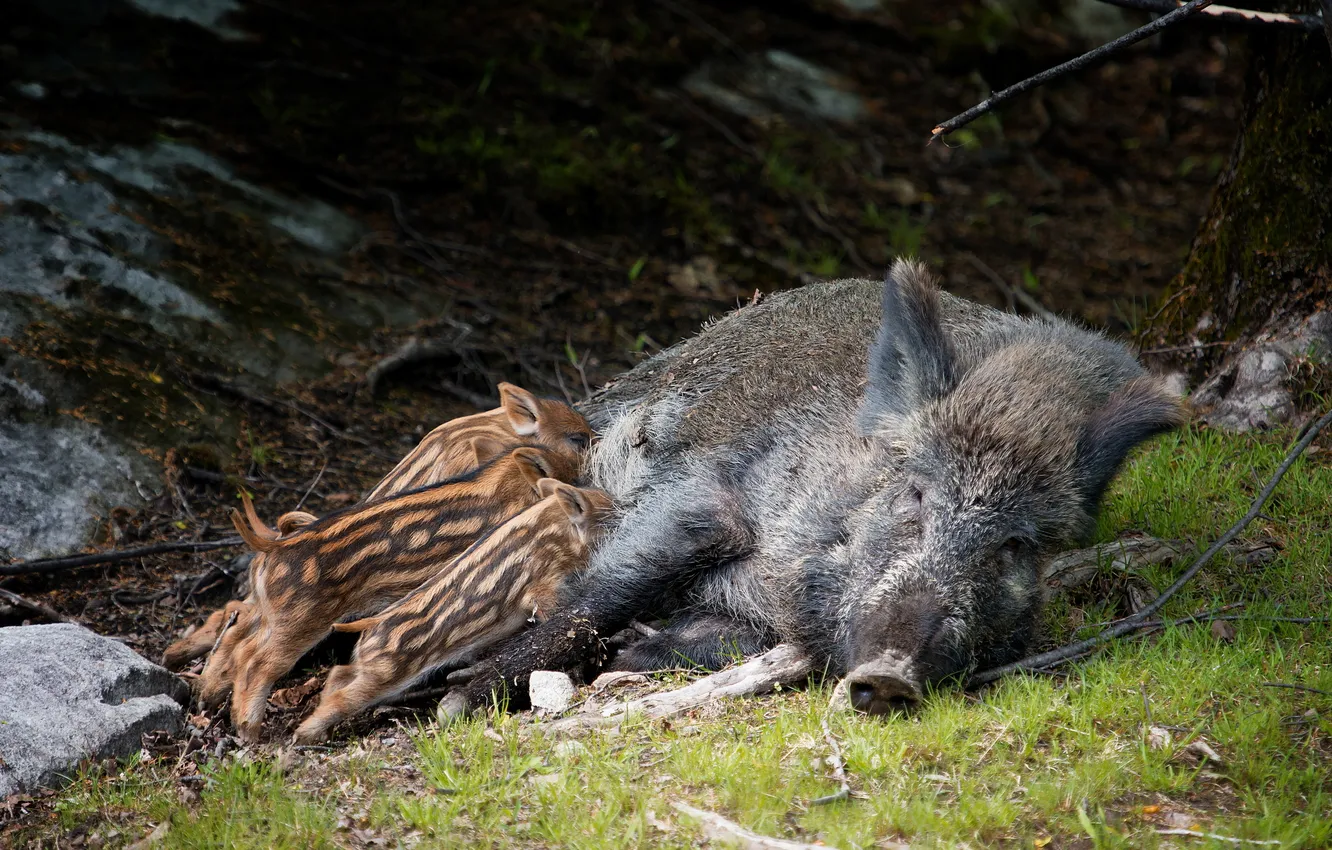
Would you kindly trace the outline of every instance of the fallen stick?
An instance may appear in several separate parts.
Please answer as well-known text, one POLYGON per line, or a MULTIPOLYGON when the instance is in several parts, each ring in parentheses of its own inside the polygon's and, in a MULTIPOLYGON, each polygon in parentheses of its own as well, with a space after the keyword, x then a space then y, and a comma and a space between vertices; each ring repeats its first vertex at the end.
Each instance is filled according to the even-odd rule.
POLYGON ((1141 40, 1149 37, 1211 4, 1214 0, 1193 0, 1186 4, 1125 35, 1069 61, 1031 77, 993 94, 981 103, 938 125, 932 131, 930 141, 957 130, 997 107, 1000 103, 1065 74, 1081 69, 1141 40))
POLYGON ((1240 534, 1261 512, 1263 507, 1288 470, 1328 423, 1332 421, 1332 410, 1330 410, 1310 426, 1301 439, 1293 446, 1269 481, 1252 503, 1248 512, 1219 538, 1168 588, 1139 612, 1118 622, 1094 637, 973 675, 965 684, 968 689, 995 681, 1010 673, 1024 669, 1038 669, 1052 666, 1072 656, 1080 655, 1113 639, 1142 628, 1142 624, 1150 619, 1220 551, 1240 534))
POLYGON ((683 815, 699 824, 702 832, 710 840, 731 844, 745 850, 814 850, 819 847, 823 850, 834 850, 831 845, 822 844, 816 845, 779 838, 760 835, 718 814, 696 808, 680 801, 672 802, 672 807, 683 815))
POLYGON ((185 541, 161 543, 142 547, 65 557, 41 559, 0 565, 0 576, 9 576, 37 574, 118 562, 151 555, 175 552, 199 552, 244 544, 242 538, 237 537, 214 541, 185 541))
POLYGON ((1283 843, 1279 840, 1265 840, 1240 838, 1196 830, 1178 829, 1160 829, 1156 830, 1157 835, 1180 836, 1202 838, 1236 844, 1273 845, 1279 846, 1283 843))
POLYGON ((0 589, 0 599, 8 602, 11 606, 37 614, 53 622, 81 625, 78 621, 63 615, 51 608, 41 603, 31 601, 8 590, 0 589))
POLYGON ((780 644, 765 653, 740 664, 699 679, 678 689, 656 693, 558 720, 540 727, 543 731, 553 733, 576 733, 618 724, 627 716, 640 715, 653 720, 679 714, 717 699, 769 693, 780 685, 796 684, 807 679, 812 671, 810 659, 792 644, 780 644))
POLYGON ((1262 686, 1266 687, 1291 689, 1313 693, 1328 696, 1332 696, 1332 691, 1329 691, 1300 684, 1277 682, 1262 682, 1262 686))

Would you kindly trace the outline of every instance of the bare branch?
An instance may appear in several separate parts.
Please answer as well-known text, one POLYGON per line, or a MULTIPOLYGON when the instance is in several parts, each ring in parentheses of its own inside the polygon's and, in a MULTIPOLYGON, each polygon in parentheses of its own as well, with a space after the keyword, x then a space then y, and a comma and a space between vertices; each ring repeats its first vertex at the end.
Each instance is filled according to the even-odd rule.
MULTIPOLYGON (((1200 11, 1201 15, 1227 23, 1234 23, 1255 26, 1274 26, 1299 29, 1309 32, 1317 31, 1321 25, 1317 16, 1293 13, 1259 11, 1220 5, 1213 5, 1200 11)), ((1100 2, 1123 8, 1165 14, 1183 5, 1176 0, 1100 0, 1100 2)))
POLYGON ((1144 39, 1210 5, 1213 0, 1191 0, 1190 2, 1127 34, 1063 64, 1047 70, 991 95, 983 102, 933 128, 930 141, 960 128, 991 111, 1001 103, 1053 79, 1081 69, 1106 58, 1112 54, 1144 39))
POLYGON ((967 687, 974 687, 994 681, 1017 670, 1049 667, 1073 656, 1084 654, 1092 649, 1118 637, 1140 629, 1221 550, 1241 533, 1261 512, 1262 508, 1286 473, 1327 424, 1332 421, 1331 409, 1307 429, 1303 436, 1290 450, 1274 474, 1252 503, 1248 512, 1209 547, 1174 583, 1140 611, 1122 620, 1091 638, 1009 664, 973 675, 967 682, 967 687))
POLYGON ((1320 7, 1323 29, 1329 43, 1329 47, 1332 48, 1332 0, 1320 0, 1320 7))
POLYGON ((200 552, 220 548, 243 545, 242 539, 238 537, 214 541, 186 541, 161 543, 137 548, 65 557, 42 559, 0 565, 0 576, 12 576, 47 573, 87 566, 115 563, 145 556, 175 552, 200 552))

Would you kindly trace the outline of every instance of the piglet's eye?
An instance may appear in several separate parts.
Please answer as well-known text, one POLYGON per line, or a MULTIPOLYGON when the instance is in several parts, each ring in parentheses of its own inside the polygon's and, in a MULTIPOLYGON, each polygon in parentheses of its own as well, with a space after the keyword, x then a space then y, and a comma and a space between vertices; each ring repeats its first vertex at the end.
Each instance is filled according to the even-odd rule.
POLYGON ((572 434, 567 437, 568 441, 575 449, 580 450, 587 448, 589 444, 589 440, 587 436, 583 434, 572 434))

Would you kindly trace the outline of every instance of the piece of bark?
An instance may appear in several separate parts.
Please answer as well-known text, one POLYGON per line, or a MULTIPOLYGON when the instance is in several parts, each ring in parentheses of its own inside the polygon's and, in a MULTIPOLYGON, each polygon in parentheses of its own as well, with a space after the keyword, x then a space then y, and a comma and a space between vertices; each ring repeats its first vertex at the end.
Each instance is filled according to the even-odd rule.
MULTIPOLYGON (((1047 585, 1054 593, 1088 584, 1105 566, 1117 572, 1132 573, 1145 567, 1168 562, 1188 555, 1194 547, 1183 541, 1158 539, 1153 537, 1128 537, 1091 547, 1061 553, 1052 560, 1043 574, 1047 585)), ((1232 541, 1222 551, 1234 561, 1247 565, 1263 564, 1273 559, 1278 551, 1274 541, 1266 540, 1232 541)))
POLYGON ((778 686, 800 683, 808 678, 812 668, 808 657, 793 645, 780 644, 767 652, 738 665, 704 677, 678 689, 655 693, 629 701, 607 705, 544 725, 542 731, 567 734, 572 734, 619 724, 625 717, 640 715, 653 720, 676 715, 718 699, 769 693, 778 686))

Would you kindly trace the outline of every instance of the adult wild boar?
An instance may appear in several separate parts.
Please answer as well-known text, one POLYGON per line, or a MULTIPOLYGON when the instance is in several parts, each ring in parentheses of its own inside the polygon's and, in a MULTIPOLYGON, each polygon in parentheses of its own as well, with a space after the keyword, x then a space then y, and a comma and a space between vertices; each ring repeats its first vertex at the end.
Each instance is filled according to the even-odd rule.
POLYGON ((803 646, 832 675, 846 677, 852 705, 881 714, 917 702, 928 685, 1021 656, 1041 618, 1043 565, 1052 554, 1089 532, 1102 493, 1133 446, 1184 421, 1180 400, 1119 344, 1061 320, 1016 317, 944 294, 922 264, 898 260, 885 281, 847 280, 805 286, 734 312, 628 372, 587 404, 589 419, 601 438, 591 458, 592 483, 610 493, 622 511, 559 615, 507 643, 477 667, 463 694, 472 709, 484 705, 498 689, 524 690, 530 670, 569 668, 597 655, 603 639, 646 610, 672 614, 672 626, 628 648, 616 661, 617 668, 650 669, 691 661, 709 668, 783 640, 803 646))

